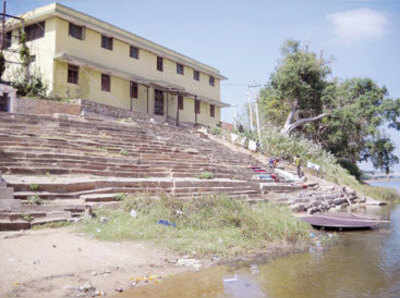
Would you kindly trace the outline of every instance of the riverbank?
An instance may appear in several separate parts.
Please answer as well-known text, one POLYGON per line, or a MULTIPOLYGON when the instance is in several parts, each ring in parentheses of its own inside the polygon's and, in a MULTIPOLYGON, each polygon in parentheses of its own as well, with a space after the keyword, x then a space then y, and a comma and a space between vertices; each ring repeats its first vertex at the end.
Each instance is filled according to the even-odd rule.
POLYGON ((196 271, 218 264, 251 262, 255 260, 272 258, 306 250, 313 246, 321 247, 328 238, 313 232, 309 225, 295 219, 288 209, 270 204, 250 205, 243 202, 222 197, 217 199, 205 199, 187 203, 172 199, 158 200, 154 201, 148 198, 136 199, 126 199, 122 204, 122 209, 113 210, 101 209, 96 211, 96 217, 70 226, 54 229, 44 229, 1 234, 0 249, 2 253, 2 263, 0 267, 0 297, 59 297, 80 295, 84 297, 105 293, 109 296, 133 287, 159 282, 167 277, 181 272, 196 271))
POLYGON ((152 241, 137 240, 125 241, 102 241, 76 231, 76 225, 54 229, 31 230, 22 232, 4 232, 0 234, 0 249, 2 253, 0 272, 0 297, 87 297, 107 295, 112 296, 139 286, 162 283, 163 280, 181 273, 196 272, 216 265, 227 264, 233 264, 241 265, 262 260, 271 260, 282 256, 305 251, 311 247, 321 248, 319 241, 315 241, 307 243, 271 243, 268 248, 232 258, 220 258, 213 256, 198 258, 186 255, 179 254, 168 249, 164 245, 156 244, 152 241))
MULTIPOLYGON (((162 278, 182 272, 194 270, 194 268, 177 264, 178 255, 162 247, 155 247, 150 241, 130 241, 114 242, 100 241, 77 232, 74 226, 54 229, 31 230, 23 232, 16 232, 1 233, 0 248, 1 253, 0 280, 0 297, 75 297, 79 295, 90 298, 97 290, 99 295, 104 293, 108 296, 115 294, 117 290, 125 290, 138 280, 145 284, 144 276, 149 278, 148 283, 155 283, 162 278)), ((205 268, 211 264, 206 260, 202 260, 202 264, 205 268)))

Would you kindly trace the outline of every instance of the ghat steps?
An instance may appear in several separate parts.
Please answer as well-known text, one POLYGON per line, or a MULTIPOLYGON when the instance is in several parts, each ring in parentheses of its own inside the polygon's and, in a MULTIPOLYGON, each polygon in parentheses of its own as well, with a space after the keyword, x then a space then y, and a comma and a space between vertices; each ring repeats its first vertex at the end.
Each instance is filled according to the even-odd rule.
POLYGON ((86 204, 110 204, 118 200, 118 193, 147 193, 153 195, 164 193, 173 195, 183 199, 223 193, 235 198, 261 200, 265 198, 259 182, 252 180, 253 173, 249 166, 263 166, 250 156, 230 149, 209 139, 194 129, 183 128, 145 122, 127 122, 86 119, 75 117, 59 117, 0 113, 0 170, 9 188, 14 188, 14 196, 12 200, 18 204, 4 209, 4 204, 0 203, 0 229, 11 229, 28 228, 33 225, 54 221, 69 220, 82 212, 86 204), (46 204, 42 206, 26 205, 27 199, 34 196, 39 197, 46 204), (205 172, 212 172, 212 179, 198 179, 205 172))

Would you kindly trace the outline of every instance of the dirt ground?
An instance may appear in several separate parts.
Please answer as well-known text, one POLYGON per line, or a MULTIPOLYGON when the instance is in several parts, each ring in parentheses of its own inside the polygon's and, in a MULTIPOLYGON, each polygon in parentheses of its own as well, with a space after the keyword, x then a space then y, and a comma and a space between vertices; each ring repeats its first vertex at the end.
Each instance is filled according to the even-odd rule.
MULTIPOLYGON (((135 279, 141 279, 146 276, 151 278, 149 283, 156 282, 162 277, 194 269, 189 267, 183 267, 176 264, 177 256, 166 250, 156 248, 150 243, 136 241, 114 242, 99 241, 74 232, 70 227, 55 229, 48 229, 33 231, 0 233, 0 297, 84 297, 96 294, 101 295, 103 290, 108 297, 117 293, 117 289, 129 289, 135 279), (81 288, 90 285, 96 288, 87 291, 81 288)), ((143 280, 138 284, 146 284, 143 280)))

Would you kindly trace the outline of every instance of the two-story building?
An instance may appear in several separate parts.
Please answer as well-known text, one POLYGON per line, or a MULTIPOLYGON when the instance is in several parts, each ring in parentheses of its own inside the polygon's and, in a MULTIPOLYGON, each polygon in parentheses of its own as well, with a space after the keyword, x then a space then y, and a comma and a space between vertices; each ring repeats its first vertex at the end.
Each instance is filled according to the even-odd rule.
MULTIPOLYGON (((50 95, 66 98, 82 98, 124 109, 158 115, 181 121, 213 126, 220 121, 221 108, 229 105, 220 100, 220 81, 226 79, 217 69, 110 24, 60 4, 51 4, 31 11, 21 16, 24 20, 27 44, 33 61, 31 71, 39 72, 47 85, 50 95)), ((6 47, 10 50, 19 48, 18 33, 21 26, 21 22, 13 21, 7 24, 6 47)), ((11 76, 15 65, 6 70, 5 77, 11 76)))

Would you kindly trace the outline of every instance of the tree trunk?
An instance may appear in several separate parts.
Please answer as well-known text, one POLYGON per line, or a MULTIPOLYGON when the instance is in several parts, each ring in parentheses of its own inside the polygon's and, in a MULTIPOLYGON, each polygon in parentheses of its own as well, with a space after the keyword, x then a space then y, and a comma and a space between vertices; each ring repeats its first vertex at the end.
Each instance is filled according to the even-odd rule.
MULTIPOLYGON (((329 113, 324 113, 317 116, 301 119, 291 124, 285 123, 285 126, 282 128, 281 133, 288 135, 290 134, 292 130, 293 130, 299 126, 304 124, 307 123, 316 121, 324 117, 329 115, 329 113)), ((287 122, 289 120, 289 114, 287 122)), ((292 114, 292 111, 291 112, 292 114)))
POLYGON ((297 98, 295 101, 291 103, 291 109, 289 114, 287 118, 284 126, 281 131, 281 133, 288 134, 288 129, 290 126, 295 116, 297 108, 297 102, 298 104, 297 98))

